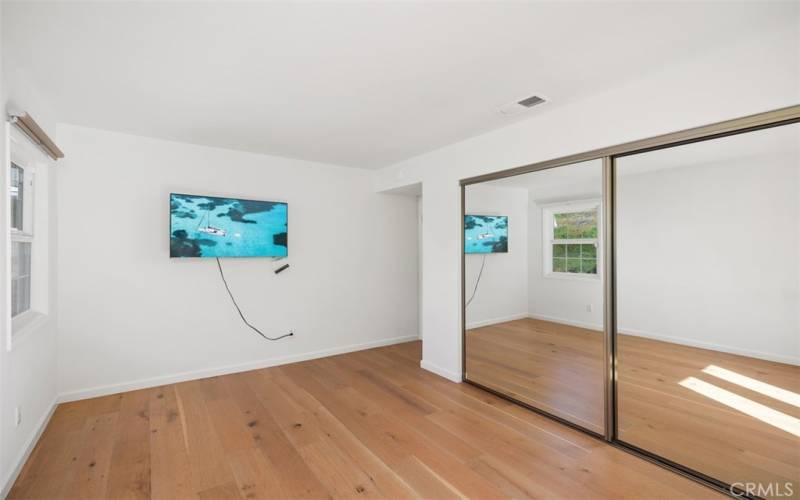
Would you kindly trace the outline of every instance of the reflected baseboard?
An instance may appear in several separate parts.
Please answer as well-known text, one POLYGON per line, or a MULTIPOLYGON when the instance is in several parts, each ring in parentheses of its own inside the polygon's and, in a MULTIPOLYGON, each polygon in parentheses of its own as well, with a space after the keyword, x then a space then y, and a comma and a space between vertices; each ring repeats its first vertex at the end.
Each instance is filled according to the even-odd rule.
MULTIPOLYGON (((800 366, 800 358, 785 354, 764 352, 740 348, 732 346, 696 340, 688 338, 661 334, 620 326, 619 330, 621 335, 628 335, 681 345, 731 354, 769 361, 800 366)), ((538 320, 546 321, 598 331, 603 331, 603 325, 557 317, 531 313, 527 317, 538 320)))
POLYGON ((527 318, 533 319, 568 325, 602 332, 604 328, 602 323, 597 324, 572 320, 558 317, 551 316, 532 313, 528 313, 527 318))
POLYGON ((619 330, 622 335, 627 335, 646 338, 659 341, 725 353, 774 362, 800 366, 800 358, 789 355, 773 353, 769 353, 708 342, 700 341, 688 338, 674 336, 664 335, 656 333, 620 327, 619 330))
POLYGON ((503 323, 516 320, 523 319, 530 317, 529 313, 525 312, 501 317, 488 319, 469 323, 467 323, 466 328, 468 330, 503 323))

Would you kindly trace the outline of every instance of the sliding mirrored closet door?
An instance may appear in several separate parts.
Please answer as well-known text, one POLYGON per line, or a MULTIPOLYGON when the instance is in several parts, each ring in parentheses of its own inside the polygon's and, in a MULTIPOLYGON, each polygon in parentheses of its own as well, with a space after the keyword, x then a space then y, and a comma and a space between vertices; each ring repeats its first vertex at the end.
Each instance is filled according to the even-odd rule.
POLYGON ((466 380, 597 434, 604 433, 604 386, 602 212, 603 165, 601 160, 593 160, 464 186, 464 271, 465 311, 464 358, 466 380))
POLYGON ((764 497, 800 496, 800 226, 800 124, 791 124, 616 158, 616 215, 617 405, 618 440, 716 480, 745 489, 756 484, 751 493, 764 497))

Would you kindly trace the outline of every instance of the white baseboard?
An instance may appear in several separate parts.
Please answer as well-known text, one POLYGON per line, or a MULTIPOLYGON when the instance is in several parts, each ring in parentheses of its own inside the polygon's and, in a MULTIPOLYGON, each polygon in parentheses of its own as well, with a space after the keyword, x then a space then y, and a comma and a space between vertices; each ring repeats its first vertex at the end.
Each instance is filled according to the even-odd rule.
MULTIPOLYGON (((768 353, 709 342, 700 341, 693 339, 650 332, 619 326, 618 331, 622 334, 662 341, 685 346, 705 349, 770 361, 795 365, 800 365, 800 358, 780 354, 768 353)), ((594 324, 538 314, 529 314, 529 318, 560 323, 583 328, 602 331, 603 325, 594 324)))
POLYGON ((66 392, 59 395, 59 402, 66 402, 86 399, 135 390, 228 374, 242 372, 314 359, 368 349, 412 341, 420 339, 418 335, 391 338, 351 345, 276 358, 220 367, 190 371, 114 384, 66 392))
POLYGON ((24 465, 27 461, 35 446, 49 422, 58 404, 58 396, 52 402, 48 410, 42 416, 37 423, 30 437, 29 437, 20 453, 14 462, 8 477, 3 482, 2 490, 0 492, 0 497, 5 498, 9 493, 21 471, 24 465))
POLYGON ((526 316, 532 319, 534 319, 564 324, 577 327, 595 330, 602 332, 604 328, 603 324, 595 324, 586 322, 576 321, 568 319, 544 315, 531 313, 526 316))
POLYGON ((511 315, 503 317, 495 318, 473 322, 466 325, 466 328, 469 329, 477 328, 506 322, 515 320, 522 319, 529 317, 529 314, 526 312, 511 315))
POLYGON ((462 382, 462 374, 446 369, 434 364, 424 360, 421 360, 420 364, 421 368, 436 374, 449 380, 453 382, 460 383, 462 382))
POLYGON ((700 341, 693 339, 658 334, 656 333, 626 328, 618 328, 622 334, 645 338, 693 347, 705 349, 770 361, 800 366, 800 358, 780 354, 768 353, 708 342, 700 341))

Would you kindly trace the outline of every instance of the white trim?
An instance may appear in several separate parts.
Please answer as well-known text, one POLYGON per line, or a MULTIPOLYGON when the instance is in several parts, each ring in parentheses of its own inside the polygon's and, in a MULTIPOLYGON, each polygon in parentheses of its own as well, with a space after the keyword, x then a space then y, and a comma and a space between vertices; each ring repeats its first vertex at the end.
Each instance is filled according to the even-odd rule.
POLYGON ((625 332, 622 334, 633 336, 652 339, 676 344, 705 349, 731 354, 770 361, 800 366, 800 357, 778 354, 768 353, 707 342, 684 338, 625 328, 618 329, 625 332))
POLYGON ((8 477, 4 481, 0 493, 0 497, 5 498, 16 481, 24 465, 29 458, 36 444, 39 440, 44 430, 49 423, 58 404, 58 396, 52 402, 49 409, 40 419, 32 434, 26 442, 22 450, 13 464, 13 468, 10 472, 8 477))
POLYGON ((533 319, 553 322, 593 330, 598 330, 602 333, 604 327, 602 323, 596 324, 585 322, 577 321, 556 317, 532 313, 527 316, 531 319, 533 319))
POLYGON ((453 382, 460 383, 462 382, 462 377, 460 373, 457 373, 434 364, 426 361, 424 359, 420 361, 420 367, 426 370, 442 377, 453 382))
MULTIPOLYGON (((0 226, 6 228, 11 228, 10 209, 10 196, 8 195, 10 186, 10 177, 9 173, 11 158, 11 124, 6 121, 3 138, 5 150, 3 164, 6 172, 0 176, 0 188, 3 207, 3 222, 0 226)), ((2 316, 3 329, 6 333, 3 340, 7 351, 11 351, 12 343, 11 297, 11 279, 3 279, 0 285, 3 289, 2 297, 3 303, 0 312, 2 316)), ((0 236, 0 240, 4 240, 4 248, 2 267, 0 271, 0 275, 10 277, 11 269, 11 239, 9 234, 0 236)))
MULTIPOLYGON (((800 357, 756 351, 680 337, 666 335, 623 327, 618 327, 621 334, 661 341, 681 345, 711 350, 719 352, 776 362, 800 366, 800 357)), ((531 313, 529 318, 548 321, 594 330, 603 330, 603 325, 576 321, 555 317, 531 313)))
MULTIPOLYGON (((602 278, 597 274, 580 273, 558 272, 549 272, 545 271, 543 278, 548 279, 568 280, 592 283, 600 280, 602 278)), ((598 270, 600 265, 598 261, 598 270)))
POLYGON ((536 203, 543 209, 562 208, 567 207, 571 210, 565 210, 562 212, 579 211, 583 211, 587 206, 591 206, 593 204, 598 204, 599 207, 602 203, 602 199, 598 197, 594 196, 590 198, 585 198, 563 201, 556 201, 544 203, 536 203))
POLYGON ((9 233, 12 241, 21 242, 31 243, 34 241, 32 233, 28 233, 24 232, 11 228, 9 233))
POLYGON ((527 318, 530 315, 527 313, 520 313, 502 317, 496 318, 492 318, 473 322, 466 325, 466 329, 470 329, 493 325, 510 321, 527 318))
POLYGON ((41 328, 48 320, 48 315, 32 309, 29 309, 12 318, 12 343, 9 350, 13 350, 28 334, 41 328))
POLYGON ((59 402, 68 402, 158 386, 211 377, 260 369, 357 351, 407 342, 419 340, 419 335, 410 335, 350 345, 346 346, 275 358, 213 368, 190 371, 113 384, 66 392, 59 395, 59 402))

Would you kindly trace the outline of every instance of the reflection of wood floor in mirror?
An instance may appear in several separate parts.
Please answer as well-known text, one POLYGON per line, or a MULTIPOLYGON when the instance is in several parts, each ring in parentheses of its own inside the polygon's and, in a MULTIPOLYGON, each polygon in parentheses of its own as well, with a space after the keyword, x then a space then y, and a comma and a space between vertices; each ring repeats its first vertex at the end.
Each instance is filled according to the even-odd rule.
MULTIPOLYGON (((730 483, 753 481, 765 484, 793 482, 794 496, 800 496, 800 367, 626 335, 619 335, 619 439, 730 483)), ((601 433, 603 409, 602 359, 602 336, 600 332, 541 320, 523 319, 474 329, 467 331, 467 375, 470 380, 601 433)))

